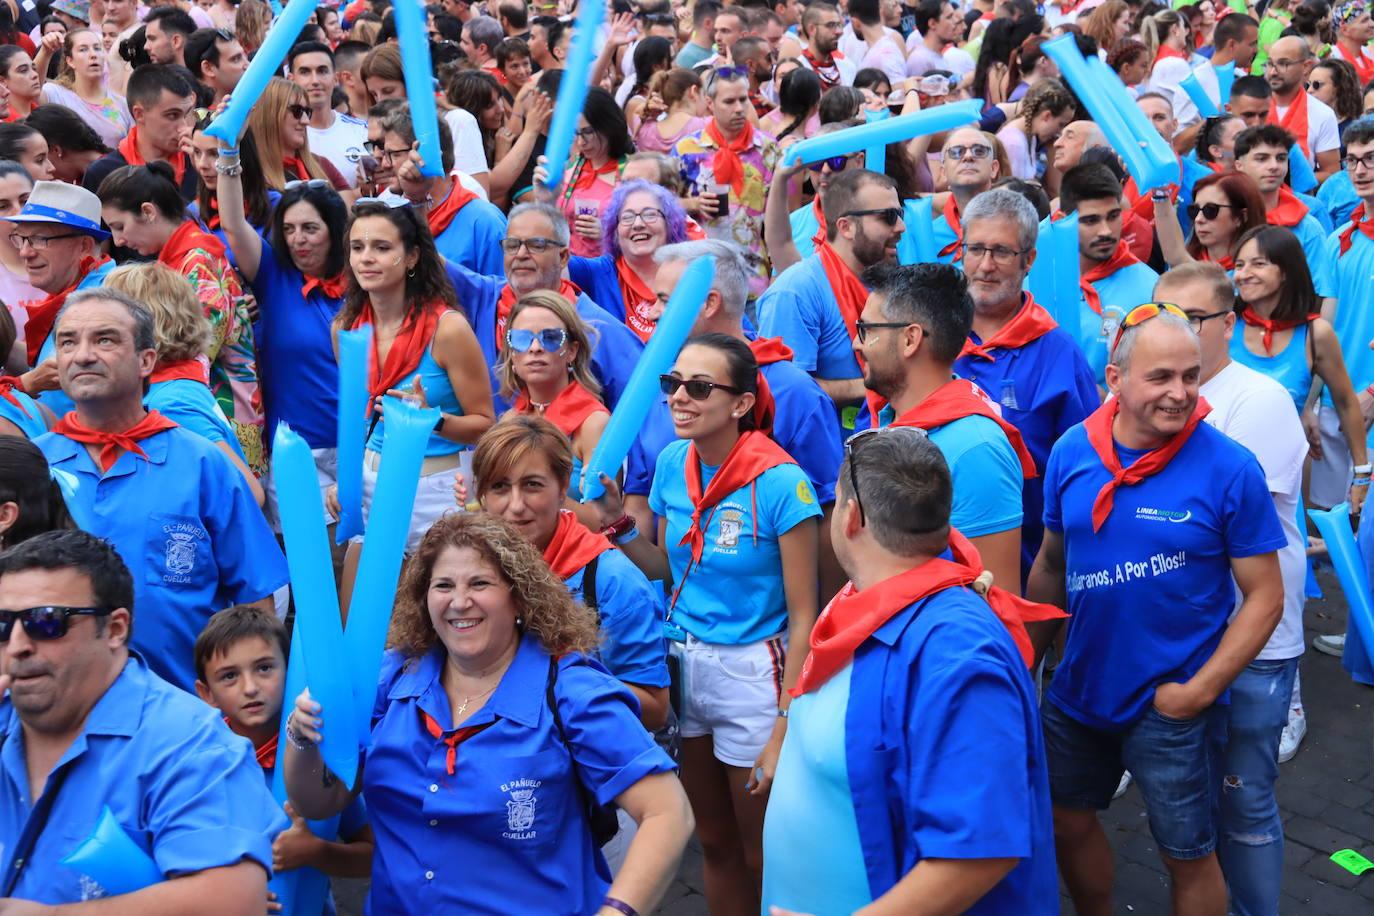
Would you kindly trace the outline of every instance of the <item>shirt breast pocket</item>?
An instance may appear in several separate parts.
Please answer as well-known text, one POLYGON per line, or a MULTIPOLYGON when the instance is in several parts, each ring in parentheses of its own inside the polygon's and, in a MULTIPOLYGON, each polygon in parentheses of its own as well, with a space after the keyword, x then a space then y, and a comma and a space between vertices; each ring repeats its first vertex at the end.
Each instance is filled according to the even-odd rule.
POLYGON ((494 841, 525 853, 541 852, 552 848, 573 818, 582 816, 568 800, 576 795, 569 755, 564 750, 554 749, 537 754, 494 761, 490 764, 491 781, 484 791, 483 814, 494 841))
POLYGON ((145 583, 151 586, 179 590, 197 589, 210 580, 214 562, 209 534, 198 517, 183 515, 154 513, 147 518, 145 530, 145 583))

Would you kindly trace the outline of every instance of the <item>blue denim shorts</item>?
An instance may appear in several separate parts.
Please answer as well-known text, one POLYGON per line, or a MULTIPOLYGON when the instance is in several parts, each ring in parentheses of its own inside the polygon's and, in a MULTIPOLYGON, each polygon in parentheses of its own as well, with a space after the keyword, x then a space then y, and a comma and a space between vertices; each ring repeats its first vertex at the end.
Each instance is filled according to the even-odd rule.
POLYGON ((1106 810, 1125 770, 1129 770, 1142 793, 1152 834, 1162 853, 1179 861, 1200 858, 1213 852, 1217 843, 1219 764, 1215 731, 1222 723, 1216 705, 1191 720, 1175 720, 1161 714, 1152 707, 1125 731, 1115 732, 1090 728, 1067 715, 1046 698, 1041 705, 1053 805, 1066 808, 1106 810))

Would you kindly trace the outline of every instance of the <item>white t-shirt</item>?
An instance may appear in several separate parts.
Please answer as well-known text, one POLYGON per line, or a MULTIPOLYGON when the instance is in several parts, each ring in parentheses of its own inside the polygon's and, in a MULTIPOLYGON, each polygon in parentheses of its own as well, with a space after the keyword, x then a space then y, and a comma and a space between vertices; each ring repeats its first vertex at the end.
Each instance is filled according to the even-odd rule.
POLYGON ((449 127, 454 141, 455 169, 470 175, 484 174, 490 171, 483 146, 480 128, 473 114, 462 108, 455 108, 445 113, 445 120, 449 127))
POLYGON ((357 187, 357 166, 360 158, 364 155, 367 136, 366 122, 349 115, 335 113, 333 124, 324 130, 308 126, 308 144, 312 153, 329 161, 348 182, 350 187, 357 187))
MULTIPOLYGON (((1340 149, 1339 123, 1335 113, 1329 106, 1309 93, 1307 94, 1308 134, 1308 148, 1314 167, 1316 157, 1319 153, 1340 149)), ((1277 112, 1280 120, 1288 113, 1288 107, 1278 107, 1277 112)))
POLYGON ((852 24, 846 26, 846 30, 841 36, 839 48, 844 56, 856 62, 858 70, 869 68, 879 69, 886 75, 893 88, 898 88, 907 75, 905 57, 902 48, 902 40, 899 33, 889 28, 876 47, 869 47, 863 38, 852 32, 852 24))
POLYGON ((1281 620, 1257 660, 1277 660, 1295 658, 1304 652, 1303 625, 1307 563, 1297 516, 1303 465, 1309 447, 1291 397, 1277 381, 1255 370, 1234 361, 1201 386, 1200 393, 1213 408, 1204 421, 1256 454, 1265 477, 1288 544, 1278 552, 1284 591, 1284 606, 1281 620))

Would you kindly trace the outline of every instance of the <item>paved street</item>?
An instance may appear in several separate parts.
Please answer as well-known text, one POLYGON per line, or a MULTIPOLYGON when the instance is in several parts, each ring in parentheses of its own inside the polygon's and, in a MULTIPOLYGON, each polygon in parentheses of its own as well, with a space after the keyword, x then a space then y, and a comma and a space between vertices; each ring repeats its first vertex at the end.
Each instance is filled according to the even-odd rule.
MULTIPOLYGON (((1338 660, 1309 650, 1302 661, 1302 690, 1309 721, 1309 733, 1297 757, 1282 767, 1279 794, 1286 834, 1283 915, 1290 916, 1349 916, 1374 912, 1374 871, 1358 879, 1329 861, 1331 852, 1352 847, 1374 860, 1374 690, 1351 683, 1338 660)), ((1108 813, 1109 832, 1117 855, 1117 912, 1121 914, 1167 914, 1168 890, 1137 790, 1133 787, 1108 813)), ((707 912, 703 895, 701 852, 694 847, 688 850, 678 877, 660 911, 665 916, 704 916, 707 912)), ((1307 641, 1317 634, 1345 632, 1345 604, 1335 579, 1325 571, 1320 577, 1327 599, 1308 602, 1306 615, 1307 641)), ((340 887, 340 912, 360 914, 361 882, 345 882, 351 887, 340 887)), ((1074 910, 1064 897, 1064 914, 1074 910)))

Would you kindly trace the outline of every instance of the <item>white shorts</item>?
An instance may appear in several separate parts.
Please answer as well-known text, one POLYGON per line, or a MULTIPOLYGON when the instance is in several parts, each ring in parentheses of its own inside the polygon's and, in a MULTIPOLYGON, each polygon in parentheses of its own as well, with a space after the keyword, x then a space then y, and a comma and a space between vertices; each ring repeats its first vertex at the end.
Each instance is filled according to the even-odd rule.
MULTIPOLYGON (((466 477, 470 480, 471 450, 466 450, 460 454, 460 462, 458 466, 423 475, 419 479, 410 521, 405 549, 405 553, 412 554, 417 548, 424 535, 437 520, 449 512, 464 511, 457 505, 454 494, 454 482, 458 474, 466 472, 466 477)), ((374 463, 364 460, 362 503, 364 522, 370 517, 370 510, 379 470, 369 466, 374 463)), ((363 537, 354 537, 353 542, 361 544, 363 537)))
MULTIPOLYGON (((326 491, 337 483, 337 448, 319 448, 311 450, 322 500, 326 491)), ((273 476, 270 472, 261 479, 265 494, 264 513, 274 533, 281 534, 280 519, 276 495, 276 486, 273 476)), ((338 520, 325 508, 325 525, 332 525, 338 520)))
POLYGON ((679 657, 681 664, 683 710, 679 725, 682 739, 712 736, 714 753, 717 759, 730 766, 752 768, 773 732, 782 690, 786 645, 785 633, 766 640, 747 645, 720 645, 705 643, 689 635, 685 643, 672 641, 669 650, 679 657))
POLYGON ((1353 462, 1346 440, 1341 430, 1339 413, 1334 407, 1320 403, 1318 416, 1323 454, 1322 460, 1313 460, 1309 480, 1310 508, 1329 508, 1347 500, 1353 474, 1353 462))

